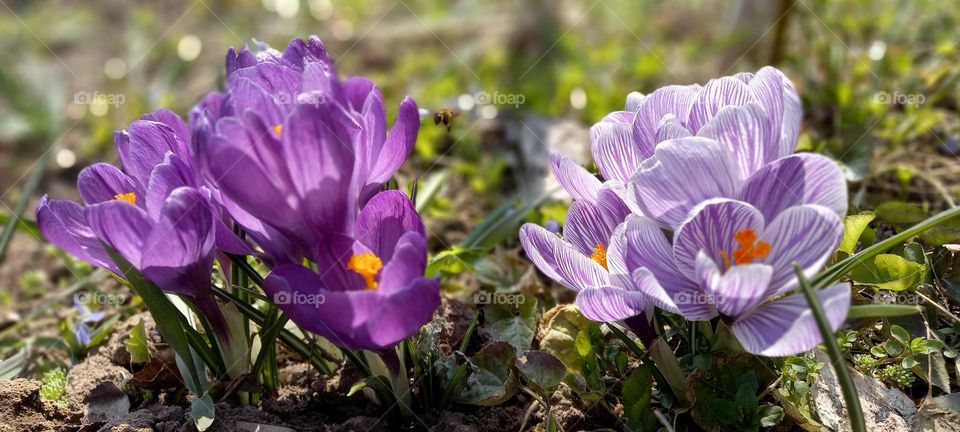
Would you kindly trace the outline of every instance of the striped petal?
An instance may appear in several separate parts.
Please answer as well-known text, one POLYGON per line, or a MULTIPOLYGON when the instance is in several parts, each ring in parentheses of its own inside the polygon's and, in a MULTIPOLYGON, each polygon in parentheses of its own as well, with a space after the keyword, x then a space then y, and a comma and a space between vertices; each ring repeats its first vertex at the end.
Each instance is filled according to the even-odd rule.
POLYGON ((774 139, 767 114, 758 103, 749 103, 742 106, 729 106, 720 109, 716 116, 704 125, 697 135, 713 139, 727 145, 731 151, 741 179, 745 179, 765 165, 790 153, 781 154, 779 150, 779 139, 774 139))
POLYGON ((846 215, 848 203, 846 180, 836 163, 824 156, 810 153, 802 153, 779 159, 763 167, 748 179, 739 193, 739 199, 750 203, 763 213, 767 220, 771 220, 787 208, 805 204, 817 204, 831 209, 841 217, 846 215))
POLYGON ((595 137, 591 142, 592 155, 599 170, 604 179, 625 182, 630 178, 645 158, 634 141, 632 126, 628 124, 607 122, 594 125, 591 131, 591 137, 595 137))
POLYGON ((767 66, 761 69, 750 78, 748 85, 754 99, 761 104, 768 115, 772 136, 781 155, 788 155, 794 151, 796 144, 802 119, 802 107, 796 90, 792 83, 783 73, 775 68, 767 66))
POLYGON ((719 313, 729 317, 735 317, 750 309, 764 299, 774 268, 764 264, 749 264, 735 265, 723 272, 718 267, 704 252, 700 252, 697 257, 696 264, 696 273, 700 283, 708 294, 706 300, 715 305, 719 313))
POLYGON ((589 288, 607 286, 611 285, 610 277, 606 269, 597 262, 570 246, 563 241, 555 245, 554 251, 559 273, 564 280, 568 281, 567 286, 578 291, 589 288))
POLYGON ((694 210, 690 219, 681 226, 674 237, 674 256, 679 273, 694 275, 697 257, 702 251, 715 263, 721 264, 731 259, 732 252, 739 247, 734 238, 738 233, 748 229, 759 235, 764 232, 764 220, 759 211, 746 203, 727 199, 715 199, 704 202, 694 210))
POLYGON ((762 262, 773 267, 774 271, 768 296, 772 296, 789 291, 798 285, 793 265, 798 265, 807 277, 811 277, 821 268, 836 249, 842 238, 843 228, 841 219, 831 210, 821 206, 805 205, 790 208, 784 211, 767 226, 759 239, 771 245, 771 252, 762 262))
POLYGON ((601 185, 600 180, 574 161, 557 153, 550 154, 550 163, 551 169, 555 177, 558 181, 571 196, 575 200, 584 200, 592 202, 596 201, 596 195, 601 185))
POLYGON ((687 218, 690 210, 699 203, 711 198, 735 196, 738 184, 736 177, 736 170, 730 158, 730 152, 724 145, 716 141, 699 137, 692 137, 663 142, 659 145, 655 155, 643 163, 634 176, 629 186, 632 197, 644 214, 671 228, 676 228, 687 218))
POLYGON ((520 240, 526 254, 538 269, 551 279, 566 286, 571 286, 570 282, 566 281, 560 274, 559 265, 556 260, 555 251, 557 244, 562 241, 557 235, 540 226, 531 223, 527 223, 522 226, 520 230, 520 240))
POLYGON ((747 84, 735 77, 723 77, 716 79, 710 80, 697 95, 697 98, 691 109, 687 125, 691 132, 696 133, 724 107, 729 106, 741 106, 752 100, 752 95, 747 84))
POLYGON ((679 273, 674 262, 671 246, 663 232, 655 222, 645 218, 632 215, 615 231, 611 239, 607 255, 607 261, 611 279, 614 285, 643 292, 655 304, 662 309, 675 313, 680 313, 691 319, 700 319, 714 315, 709 306, 677 301, 699 296, 700 290, 695 282, 679 273))
POLYGON ((578 293, 576 301, 579 308, 585 317, 591 320, 601 322, 610 322, 622 320, 642 313, 647 304, 643 293, 635 291, 630 291, 610 286, 583 289, 578 293))
MULTIPOLYGON (((821 335, 808 303, 801 292, 762 305, 737 319, 730 327, 746 351, 754 354, 772 357, 778 357, 798 354, 812 349, 822 342, 821 335)), ((850 285, 842 283, 816 293, 823 306, 830 327, 834 332, 841 326, 847 315, 851 301, 850 285)))
POLYGON ((699 85, 682 86, 677 84, 658 89, 649 95, 640 102, 632 126, 641 152, 645 157, 649 157, 653 154, 658 142, 656 138, 658 127, 663 119, 669 115, 674 116, 682 125, 687 125, 692 105, 701 89, 699 85))

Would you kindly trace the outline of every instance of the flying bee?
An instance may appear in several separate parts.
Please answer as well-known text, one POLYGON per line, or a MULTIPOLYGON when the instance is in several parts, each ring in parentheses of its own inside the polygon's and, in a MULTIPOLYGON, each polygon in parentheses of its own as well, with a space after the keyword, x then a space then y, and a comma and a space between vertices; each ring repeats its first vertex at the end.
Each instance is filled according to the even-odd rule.
POLYGON ((453 108, 443 108, 434 113, 433 118, 435 125, 440 125, 441 123, 446 126, 447 131, 450 132, 453 126, 453 119, 459 116, 461 114, 453 108))

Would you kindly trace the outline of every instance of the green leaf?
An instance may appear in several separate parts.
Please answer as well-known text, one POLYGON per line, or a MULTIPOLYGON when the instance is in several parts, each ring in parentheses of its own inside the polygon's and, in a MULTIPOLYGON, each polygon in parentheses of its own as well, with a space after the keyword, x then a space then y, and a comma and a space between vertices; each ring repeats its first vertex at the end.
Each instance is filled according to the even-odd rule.
POLYGON ((883 344, 883 348, 887 355, 892 357, 896 357, 900 355, 903 351, 903 345, 894 340, 888 340, 883 344))
POLYGON ((134 364, 142 364, 150 361, 149 345, 147 339, 144 322, 141 319, 136 326, 131 331, 128 339, 126 343, 126 349, 131 356, 131 362, 134 364))
POLYGON ((518 354, 530 348, 536 330, 538 318, 537 313, 537 301, 535 297, 519 293, 514 294, 492 293, 489 298, 494 301, 484 307, 485 323, 483 327, 484 332, 494 341, 505 341, 511 344, 516 350, 518 354))
POLYGON ((891 254, 879 254, 871 261, 867 261, 852 269, 849 276, 856 282, 860 284, 893 291, 901 291, 915 288, 919 285, 926 270, 925 266, 897 255, 891 254))
POLYGON ((200 378, 203 369, 198 367, 186 334, 187 324, 184 317, 168 298, 158 287, 148 280, 136 269, 113 249, 104 243, 105 248, 117 266, 124 274, 128 283, 140 296, 156 322, 158 331, 163 338, 183 361, 183 365, 188 373, 188 387, 195 389, 203 389, 204 386, 200 378))
POLYGON ((783 420, 784 416, 784 410, 782 407, 774 405, 765 405, 760 407, 760 426, 767 428, 775 426, 783 420))
POLYGON ((911 225, 924 220, 927 216, 927 212, 917 205, 908 203, 891 201, 879 205, 876 209, 876 216, 885 221, 891 224, 898 225, 911 225))
POLYGON ((910 335, 908 331, 902 327, 894 324, 895 325, 891 325, 890 330, 891 336, 895 338, 900 344, 906 346, 910 344, 911 339, 910 335))
POLYGON ((887 354, 883 346, 877 345, 878 346, 873 346, 870 350, 870 352, 874 357, 881 358, 887 357, 887 354))
POLYGON ((652 377, 649 369, 646 365, 642 365, 633 370, 624 382, 622 390, 624 413, 627 420, 625 430, 632 431, 650 431, 655 429, 656 419, 650 406, 652 395, 652 377))
POLYGON ((32 346, 32 340, 28 340, 25 346, 15 354, 0 362, 0 379, 12 379, 18 376, 22 372, 28 358, 28 355, 32 346))
POLYGON ((848 319, 871 318, 877 318, 903 316, 914 315, 922 312, 922 308, 916 305, 888 304, 870 304, 868 305, 855 305, 850 307, 847 317, 848 319))
POLYGON ((191 403, 191 415, 193 418, 196 426, 199 431, 204 431, 212 425, 215 418, 215 407, 212 398, 208 395, 203 395, 205 396, 193 399, 191 403))
POLYGON ((458 395, 457 400, 463 403, 484 406, 492 406, 501 404, 514 395, 518 389, 512 366, 515 358, 515 351, 512 345, 506 342, 494 342, 483 347, 470 361, 476 368, 468 380, 466 388, 458 395))
POLYGON ((919 364, 915 357, 911 356, 904 358, 901 363, 902 367, 906 369, 911 369, 918 365, 919 364))
POLYGON ((557 388, 562 381, 566 374, 566 369, 562 362, 553 355, 543 351, 534 350, 524 351, 524 355, 517 360, 516 365, 517 369, 526 379, 537 387, 541 391, 551 392, 557 388))
POLYGON ((541 321, 543 335, 540 342, 540 349, 551 354, 560 359, 570 373, 577 374, 582 372, 584 362, 578 354, 575 342, 582 329, 599 326, 583 317, 575 305, 558 305, 545 313, 541 321))
POLYGON ((870 223, 874 220, 876 216, 873 212, 866 211, 859 214, 846 216, 843 222, 844 228, 844 232, 842 240, 838 249, 850 255, 852 255, 856 249, 857 244, 861 236, 870 223))
POLYGON ((436 172, 429 174, 426 178, 422 180, 416 198, 416 208, 417 212, 421 213, 430 206, 443 188, 446 185, 452 171, 448 169, 443 169, 436 172))
POLYGON ((859 265, 892 248, 900 245, 911 238, 941 224, 948 223, 955 220, 960 213, 960 207, 955 207, 937 214, 891 237, 885 239, 831 266, 816 276, 811 282, 811 288, 815 291, 825 288, 859 265))

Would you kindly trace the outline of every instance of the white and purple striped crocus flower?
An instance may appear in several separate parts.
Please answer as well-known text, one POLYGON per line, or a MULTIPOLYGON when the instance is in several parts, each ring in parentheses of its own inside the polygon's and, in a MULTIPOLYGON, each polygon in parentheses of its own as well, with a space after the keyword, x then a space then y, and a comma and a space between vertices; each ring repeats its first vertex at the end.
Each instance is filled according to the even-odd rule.
MULTIPOLYGON (((743 74, 712 80, 705 86, 668 86, 645 96, 634 93, 628 96, 627 110, 612 113, 591 129, 592 151, 604 184, 570 161, 554 156, 554 174, 574 198, 571 213, 585 201, 603 215, 588 219, 568 216, 563 239, 529 223, 521 228, 521 240, 527 253, 540 270, 557 281, 579 291, 577 302, 586 317, 600 321, 622 320, 639 314, 652 304, 694 320, 710 319, 719 315, 733 323, 734 331, 748 351, 771 356, 791 354, 812 348, 820 339, 803 298, 793 296, 771 301, 796 287, 792 263, 797 262, 808 276, 819 270, 838 243, 847 206, 846 184, 838 167, 826 157, 813 154, 792 154, 799 130, 802 109, 793 86, 780 71, 767 67, 754 74, 743 74), (596 204, 600 190, 615 191, 634 214, 627 218, 621 208, 611 212, 596 204), (585 249, 578 233, 592 230, 595 254, 585 249), (663 233, 664 229, 675 232, 672 244, 663 233), (724 215, 734 215, 743 219, 726 220, 724 215), (778 339, 788 333, 791 339, 778 339)), ((844 320, 849 302, 849 288, 840 284, 822 293, 834 329, 844 320)))
POLYGON ((323 336, 341 347, 381 351, 394 345, 428 322, 439 303, 439 280, 424 278, 427 250, 424 227, 410 200, 398 191, 379 192, 407 158, 414 145, 420 125, 417 105, 408 97, 401 104, 394 127, 387 133, 383 100, 375 84, 363 78, 351 78, 341 82, 321 41, 314 36, 306 40, 293 40, 283 53, 262 46, 256 55, 246 48, 227 54, 227 91, 210 94, 191 114, 200 159, 208 177, 222 193, 234 218, 245 227, 261 224, 250 236, 273 258, 273 272, 266 278, 264 288, 286 315, 303 328, 323 336), (315 265, 314 269, 303 266, 301 257, 305 257, 315 265))
POLYGON ((210 289, 212 265, 216 249, 234 253, 245 253, 249 250, 230 230, 221 218, 219 209, 211 199, 212 191, 197 182, 197 174, 191 163, 192 157, 186 125, 177 115, 163 108, 132 123, 129 130, 116 132, 113 137, 123 170, 106 163, 98 163, 81 170, 77 185, 84 204, 42 197, 37 212, 38 227, 45 238, 81 260, 123 275, 102 245, 107 244, 164 291, 189 297, 222 337, 226 337, 226 324, 210 289))

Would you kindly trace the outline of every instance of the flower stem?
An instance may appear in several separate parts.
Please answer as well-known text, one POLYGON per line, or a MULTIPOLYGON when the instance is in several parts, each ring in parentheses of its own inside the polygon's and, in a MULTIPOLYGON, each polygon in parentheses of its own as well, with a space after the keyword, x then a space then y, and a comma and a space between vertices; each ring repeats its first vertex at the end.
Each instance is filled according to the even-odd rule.
POLYGON ((801 269, 795 264, 795 268, 802 292, 810 305, 812 313, 816 321, 829 357, 842 391, 846 403, 851 430, 855 432, 866 432, 864 417, 858 396, 856 388, 833 332, 821 303, 809 281, 804 276, 801 269))
POLYGON ((680 400, 686 400, 686 378, 675 355, 667 343, 658 337, 656 332, 647 319, 645 313, 624 320, 624 322, 639 339, 646 348, 648 353, 653 360, 657 368, 663 375, 664 379, 676 398, 680 400))

